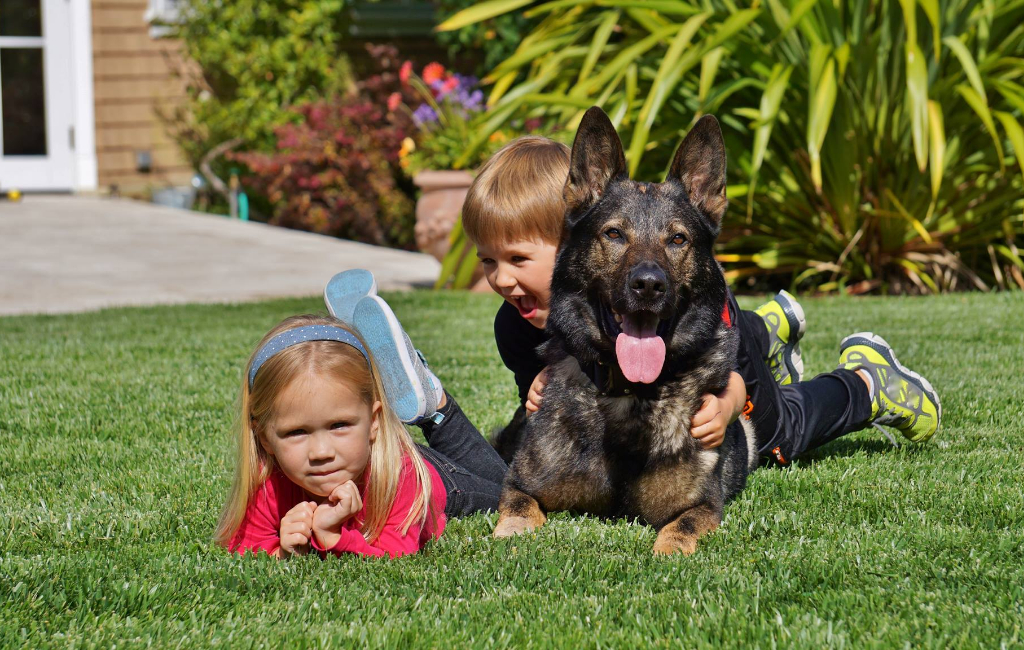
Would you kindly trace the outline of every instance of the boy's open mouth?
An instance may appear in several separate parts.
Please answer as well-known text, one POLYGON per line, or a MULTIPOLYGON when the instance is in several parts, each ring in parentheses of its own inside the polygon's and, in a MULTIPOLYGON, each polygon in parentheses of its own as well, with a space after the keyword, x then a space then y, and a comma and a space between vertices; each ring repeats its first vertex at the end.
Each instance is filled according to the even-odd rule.
POLYGON ((617 362, 626 379, 631 382, 648 384, 654 382, 661 373, 665 361, 666 345, 663 336, 668 326, 668 321, 660 319, 657 313, 646 311, 639 311, 631 313, 620 313, 602 303, 605 330, 615 338, 615 349, 617 362))
POLYGON ((538 301, 536 297, 529 295, 513 296, 511 298, 513 303, 517 308, 521 316, 526 319, 532 319, 537 315, 538 309, 538 301))

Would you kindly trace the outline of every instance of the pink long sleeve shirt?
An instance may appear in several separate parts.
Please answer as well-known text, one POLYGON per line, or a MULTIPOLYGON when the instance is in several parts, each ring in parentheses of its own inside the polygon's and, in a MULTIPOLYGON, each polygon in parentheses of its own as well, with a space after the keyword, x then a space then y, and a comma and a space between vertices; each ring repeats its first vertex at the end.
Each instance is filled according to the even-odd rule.
MULTIPOLYGON (((330 549, 321 549, 313 537, 310 545, 322 554, 328 552, 337 555, 351 553, 369 556, 398 556, 416 553, 428 540, 440 536, 446 524, 444 510, 446 503, 446 491, 439 475, 431 463, 425 461, 432 484, 432 507, 425 527, 414 522, 403 535, 401 531, 403 523, 415 500, 417 483, 414 468, 410 459, 405 457, 395 500, 381 533, 372 543, 367 542, 355 524, 365 518, 365 494, 361 492, 364 503, 364 510, 342 524, 339 541, 330 549)), ((229 545, 230 550, 243 555, 247 550, 257 554, 261 549, 272 555, 280 546, 280 525, 283 518, 298 502, 316 500, 276 469, 256 491, 251 500, 242 522, 229 545)))

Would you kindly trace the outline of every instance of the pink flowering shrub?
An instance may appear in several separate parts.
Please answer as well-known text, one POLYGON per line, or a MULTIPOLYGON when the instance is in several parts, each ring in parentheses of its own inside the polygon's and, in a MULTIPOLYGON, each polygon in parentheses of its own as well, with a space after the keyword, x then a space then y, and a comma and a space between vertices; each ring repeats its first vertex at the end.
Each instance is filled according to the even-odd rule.
POLYGON ((379 63, 379 71, 356 84, 356 92, 350 95, 303 104, 293 108, 302 117, 295 123, 282 126, 276 130, 276 151, 272 153, 239 153, 232 157, 248 167, 250 175, 245 178, 245 184, 268 198, 273 206, 272 224, 376 244, 410 249, 414 247, 414 211, 411 188, 402 173, 398 158, 402 142, 415 128, 408 114, 397 107, 414 98, 413 92, 400 82, 398 53, 391 46, 369 46, 371 57, 379 63))

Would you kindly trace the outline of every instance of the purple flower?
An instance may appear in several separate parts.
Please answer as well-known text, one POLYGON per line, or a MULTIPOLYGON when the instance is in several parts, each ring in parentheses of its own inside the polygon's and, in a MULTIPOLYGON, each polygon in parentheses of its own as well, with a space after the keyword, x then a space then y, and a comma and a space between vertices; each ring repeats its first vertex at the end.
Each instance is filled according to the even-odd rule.
POLYGON ((413 112, 412 117, 415 124, 420 127, 427 123, 435 123, 438 119, 437 115, 429 104, 423 103, 413 112))

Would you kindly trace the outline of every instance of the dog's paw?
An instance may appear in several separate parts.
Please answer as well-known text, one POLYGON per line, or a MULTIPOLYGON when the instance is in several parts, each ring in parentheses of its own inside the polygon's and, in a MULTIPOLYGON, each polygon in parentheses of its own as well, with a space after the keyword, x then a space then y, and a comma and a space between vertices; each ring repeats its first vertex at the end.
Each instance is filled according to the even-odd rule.
POLYGON ((678 536, 660 534, 654 543, 653 552, 656 555, 666 555, 679 554, 687 556, 692 555, 696 550, 697 546, 695 538, 685 538, 678 536))
POLYGON ((537 522, 528 517, 506 516, 501 516, 493 532, 493 537, 497 539, 515 536, 533 530, 544 522, 537 522))

